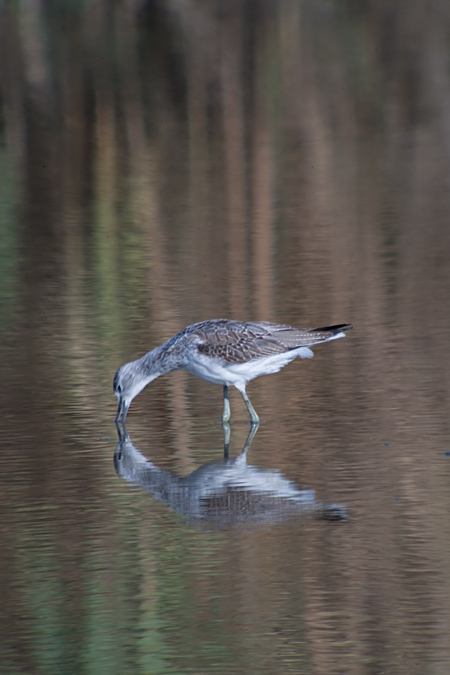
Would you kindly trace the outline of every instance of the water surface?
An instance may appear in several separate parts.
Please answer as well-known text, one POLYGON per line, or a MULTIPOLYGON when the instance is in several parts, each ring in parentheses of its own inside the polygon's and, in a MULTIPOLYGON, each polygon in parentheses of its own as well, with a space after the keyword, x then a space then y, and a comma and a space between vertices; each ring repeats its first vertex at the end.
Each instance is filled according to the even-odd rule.
POLYGON ((448 674, 450 666, 450 459, 449 158, 447 37, 450 20, 446 4, 435 0, 429 12, 416 3, 406 15, 388 3, 285 2, 281 3, 91 3, 6 5, 0 11, 0 300, 1 436, 4 441, 0 496, 1 671, 9 674, 306 673, 448 674), (248 413, 238 392, 230 392, 232 417, 228 452, 224 458, 221 388, 177 371, 155 381, 131 403, 127 436, 117 437, 112 379, 117 367, 144 354, 190 323, 214 317, 277 321, 305 327, 350 322, 356 326, 346 339, 318 346, 313 360, 296 361, 276 375, 253 381, 247 391, 263 422, 248 446, 248 413))

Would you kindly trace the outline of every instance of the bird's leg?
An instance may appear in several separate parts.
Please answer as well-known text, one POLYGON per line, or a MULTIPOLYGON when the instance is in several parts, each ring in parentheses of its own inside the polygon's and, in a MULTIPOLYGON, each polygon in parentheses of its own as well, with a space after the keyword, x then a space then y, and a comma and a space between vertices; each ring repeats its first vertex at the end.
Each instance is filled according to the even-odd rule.
POLYGON ((243 449, 241 453, 242 456, 246 456, 248 450, 259 427, 259 423, 252 423, 248 436, 243 449))
POLYGON ((229 447, 231 431, 230 425, 227 421, 222 424, 224 432, 224 460, 228 460, 229 454, 229 447))
POLYGON ((235 385, 240 392, 245 402, 251 417, 251 423, 255 425, 259 425, 260 421, 259 417, 252 405, 246 393, 245 386, 239 386, 235 385))
POLYGON ((228 395, 228 386, 224 384, 223 390, 224 404, 224 408, 222 420, 222 423, 225 424, 229 422, 231 415, 229 400, 228 395))

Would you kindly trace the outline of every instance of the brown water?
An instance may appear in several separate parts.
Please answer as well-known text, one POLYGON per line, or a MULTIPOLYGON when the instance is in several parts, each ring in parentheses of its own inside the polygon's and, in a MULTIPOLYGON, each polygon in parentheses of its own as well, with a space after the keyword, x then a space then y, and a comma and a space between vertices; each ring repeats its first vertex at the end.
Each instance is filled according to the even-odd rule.
POLYGON ((450 120, 448 50, 450 14, 448 2, 415 3, 269 2, 187 2, 4 3, 0 10, 0 430, 3 444, 0 498, 0 672, 14 675, 242 673, 445 675, 450 671, 450 300, 450 120), (128 418, 129 438, 117 439, 112 379, 118 366, 145 353, 192 322, 217 317, 279 321, 305 327, 352 321, 356 328, 345 339, 317 347, 313 361, 296 361, 278 374, 253 381, 247 390, 263 422, 248 448, 248 414, 238 392, 231 392, 232 421, 228 460, 224 458, 221 388, 178 371, 155 381, 133 401, 128 418))

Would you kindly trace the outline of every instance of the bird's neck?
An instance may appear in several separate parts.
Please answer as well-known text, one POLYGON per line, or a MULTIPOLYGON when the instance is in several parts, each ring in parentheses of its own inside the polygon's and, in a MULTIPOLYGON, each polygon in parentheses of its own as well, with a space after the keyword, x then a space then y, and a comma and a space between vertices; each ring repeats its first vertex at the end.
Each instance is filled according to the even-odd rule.
POLYGON ((146 355, 139 360, 142 368, 142 372, 153 380, 157 377, 182 367, 180 355, 175 353, 171 346, 170 347, 170 341, 147 353, 146 355))

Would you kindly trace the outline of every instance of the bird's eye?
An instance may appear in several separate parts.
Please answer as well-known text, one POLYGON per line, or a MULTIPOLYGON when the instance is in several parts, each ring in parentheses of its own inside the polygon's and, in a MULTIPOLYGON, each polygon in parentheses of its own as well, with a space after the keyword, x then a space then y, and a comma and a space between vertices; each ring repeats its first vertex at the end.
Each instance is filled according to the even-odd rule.
POLYGON ((122 393, 122 387, 119 383, 117 386, 117 391, 119 394, 122 393))

